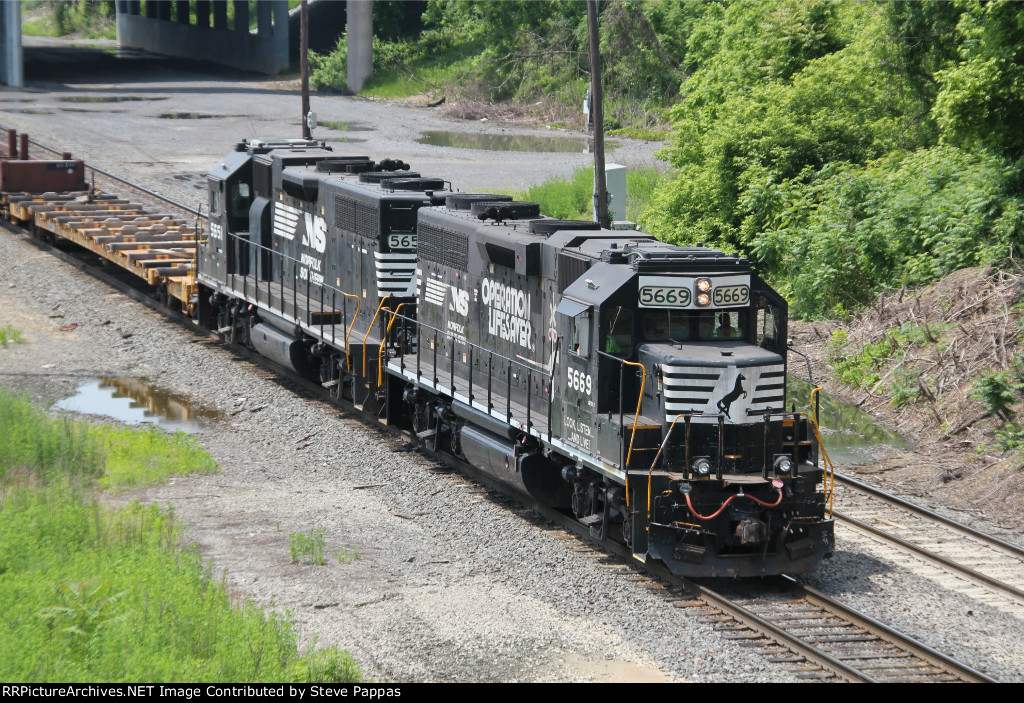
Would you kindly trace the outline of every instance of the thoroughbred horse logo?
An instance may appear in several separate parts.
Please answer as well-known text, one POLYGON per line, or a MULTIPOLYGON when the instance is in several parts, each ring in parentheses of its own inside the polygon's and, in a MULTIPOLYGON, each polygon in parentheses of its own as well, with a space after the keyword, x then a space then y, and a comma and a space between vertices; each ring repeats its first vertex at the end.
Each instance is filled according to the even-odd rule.
POLYGON ((734 388, 721 399, 718 401, 717 405, 719 412, 724 414, 731 419, 729 412, 732 403, 742 395, 744 398, 747 397, 747 392, 743 389, 742 382, 747 379, 742 374, 738 374, 734 388))

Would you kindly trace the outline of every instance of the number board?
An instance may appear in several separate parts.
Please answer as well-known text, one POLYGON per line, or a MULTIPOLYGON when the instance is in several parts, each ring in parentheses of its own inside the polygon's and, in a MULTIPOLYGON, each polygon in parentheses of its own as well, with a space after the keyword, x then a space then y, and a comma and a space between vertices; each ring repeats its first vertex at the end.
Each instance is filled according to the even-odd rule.
POLYGON ((418 241, 416 233, 408 233, 404 234, 388 234, 388 247, 393 250, 398 249, 416 249, 418 241))
MULTIPOLYGON (((697 308, 694 287, 697 277, 641 276, 638 281, 638 307, 643 308, 681 308, 692 309, 697 308)), ((749 294, 750 278, 747 274, 737 276, 707 276, 712 283, 712 304, 708 307, 721 308, 745 306, 749 304, 749 294)))

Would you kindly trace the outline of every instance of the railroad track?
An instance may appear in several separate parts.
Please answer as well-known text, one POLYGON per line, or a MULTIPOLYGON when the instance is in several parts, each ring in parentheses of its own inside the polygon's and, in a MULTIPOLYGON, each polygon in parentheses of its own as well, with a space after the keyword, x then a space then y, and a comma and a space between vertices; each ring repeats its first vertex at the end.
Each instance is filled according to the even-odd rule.
MULTIPOLYGON (((728 639, 741 640, 743 645, 756 648, 772 662, 782 664, 802 678, 835 679, 856 682, 995 682, 992 678, 812 588, 787 577, 749 582, 726 582, 712 586, 678 577, 655 565, 646 564, 643 571, 667 586, 665 597, 677 607, 693 608, 702 621, 712 624, 728 639)), ((636 566, 627 547, 613 541, 597 542, 576 520, 538 505, 537 510, 547 518, 636 566)))
MULTIPOLYGON (((651 563, 640 572, 627 547, 611 540, 598 540, 578 521, 534 503, 528 496, 512 494, 512 498, 586 541, 590 545, 622 558, 624 577, 645 581, 646 587, 660 592, 676 607, 694 608, 699 617, 714 623, 724 636, 762 651, 771 661, 782 664, 804 677, 859 681, 992 681, 992 679, 818 592, 789 579, 762 581, 740 593, 729 595, 673 575, 651 563)), ((189 317, 166 306, 126 280, 54 247, 47 247, 59 257, 183 324, 198 334, 196 342, 215 343, 215 334, 199 332, 189 317)), ((330 401, 328 391, 241 347, 226 345, 236 354, 257 365, 269 369, 313 395, 330 401)), ((453 456, 430 451, 420 445, 421 451, 457 468, 476 481, 507 494, 507 489, 494 486, 470 465, 453 456)), ((198 217, 199 212, 90 166, 92 171, 198 217)), ((367 420, 377 420, 343 401, 338 404, 351 413, 367 420)), ((382 428, 407 441, 416 441, 412 435, 390 428, 382 428)))
POLYGON ((835 515, 840 524, 874 541, 893 547, 914 558, 927 563, 932 568, 921 570, 925 576, 959 590, 967 590, 970 596, 994 607, 1020 614, 1019 606, 1024 604, 1024 548, 989 535, 881 490, 837 473, 835 481, 856 493, 843 499, 853 504, 842 512, 836 511, 835 515), (960 583, 952 583, 943 574, 954 576, 960 583), (963 580, 974 584, 965 589, 963 580), (869 500, 859 499, 855 496, 866 496, 869 500))

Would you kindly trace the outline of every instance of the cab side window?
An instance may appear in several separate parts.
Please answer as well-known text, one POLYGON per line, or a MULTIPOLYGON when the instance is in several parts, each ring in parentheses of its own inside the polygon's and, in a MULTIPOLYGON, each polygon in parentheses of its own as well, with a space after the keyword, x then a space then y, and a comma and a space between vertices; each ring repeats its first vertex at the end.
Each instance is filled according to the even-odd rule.
POLYGON ((243 182, 238 182, 233 185, 230 196, 231 206, 231 215, 234 217, 247 217, 251 199, 250 188, 248 184, 243 182))
POLYGON ((612 307, 602 312, 605 320, 602 338, 602 351, 619 356, 628 357, 633 351, 634 318, 632 309, 621 307, 612 307))
POLYGON ((757 308, 756 338, 756 342, 759 346, 766 347, 777 347, 779 344, 779 312, 775 307, 768 305, 769 306, 757 308))
POLYGON ((212 215, 219 215, 222 211, 222 197, 221 190, 222 184, 217 184, 217 190, 210 190, 210 211, 212 215))
POLYGON ((588 357, 590 356, 590 346, 591 314, 589 310, 574 317, 572 331, 570 346, 570 350, 577 355, 588 357))

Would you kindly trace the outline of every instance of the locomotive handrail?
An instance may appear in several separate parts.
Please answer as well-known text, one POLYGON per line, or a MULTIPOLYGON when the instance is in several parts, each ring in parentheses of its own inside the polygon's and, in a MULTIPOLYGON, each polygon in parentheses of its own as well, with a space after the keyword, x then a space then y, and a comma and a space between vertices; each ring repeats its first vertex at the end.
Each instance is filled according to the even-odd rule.
MULTIPOLYGON (((831 517, 833 513, 835 472, 834 465, 829 457, 821 436, 817 415, 817 412, 810 425, 813 430, 823 457, 824 461, 826 475, 829 516, 831 517)), ((822 386, 817 386, 811 391, 812 406, 817 394, 822 390, 822 386)))
MULTIPOLYGON (((770 412, 765 415, 766 418, 772 415, 780 416, 784 417, 790 415, 796 420, 802 417, 806 419, 813 432, 824 457, 825 471, 825 480, 822 482, 828 484, 828 493, 829 515, 831 517, 833 510, 834 488, 834 466, 824 446, 818 425, 811 416, 806 413, 800 412, 783 412, 770 412)), ((820 386, 815 390, 821 390, 820 386)))
POLYGON ((400 310, 404 307, 405 303, 400 303, 394 311, 386 308, 385 315, 391 314, 390 320, 386 327, 382 341, 379 346, 378 359, 378 386, 383 385, 383 355, 386 342, 392 327, 400 310))
MULTIPOLYGON (((333 294, 339 294, 345 298, 351 298, 355 300, 355 311, 345 336, 346 369, 351 371, 351 364, 349 340, 356 324, 361 306, 361 301, 358 295, 350 293, 325 283, 317 284, 321 289, 321 314, 323 314, 323 303, 322 294, 324 290, 329 291, 333 294)), ((256 252, 267 252, 272 257, 277 257, 281 260, 300 265, 303 264, 300 260, 257 242, 251 241, 240 236, 234 232, 226 232, 226 237, 230 239, 236 250, 236 257, 240 258, 240 251, 244 246, 252 248, 256 252)), ((248 279, 251 273, 242 274, 244 295, 248 296, 248 279)), ((258 279, 255 283, 255 300, 259 305, 259 282, 258 279)), ((282 295, 281 300, 281 308, 277 312, 283 315, 288 315, 284 308, 284 300, 282 295)), ((332 316, 332 341, 334 341, 334 330, 337 325, 332 316)), ((267 304, 267 309, 273 313, 274 309, 268 299, 267 304)), ((278 285, 283 288, 284 274, 282 271, 281 280, 278 285)), ((347 317, 347 304, 341 312, 347 317)), ((321 322, 321 337, 325 337, 322 330, 323 326, 321 322)), ((233 272, 229 275, 233 278, 237 275, 233 272)), ((273 281, 268 281, 268 286, 272 285, 273 281)), ((231 287, 235 287, 233 281, 231 287)), ((293 284, 293 294, 295 289, 293 284)))
MULTIPOLYGON (((531 414, 531 396, 530 383, 535 369, 529 365, 498 353, 451 333, 418 320, 388 309, 386 314, 391 316, 392 324, 397 317, 416 327, 417 341, 421 335, 421 328, 434 332, 434 339, 440 338, 467 345, 470 351, 476 349, 488 354, 490 365, 495 358, 505 362, 509 370, 508 381, 510 387, 512 377, 511 370, 512 366, 526 371, 527 379, 526 394, 527 398, 525 426, 528 432, 533 425, 531 414)), ((506 422, 512 426, 511 392, 507 390, 506 422)), ((548 419, 550 420, 553 395, 549 390, 548 405, 548 419)), ((435 357, 433 385, 437 388, 438 383, 436 375, 438 365, 435 357)), ((489 388, 487 411, 491 412, 493 408, 490 402, 491 395, 489 388)), ((472 385, 468 390, 467 398, 472 406, 472 385)), ((435 356, 440 345, 435 341, 434 346, 435 356)), ((422 373, 417 360, 417 377, 422 373)), ((418 351, 421 345, 417 342, 417 359, 419 358, 418 351)), ((547 436, 549 442, 552 437, 550 430, 547 436)), ((538 436, 544 438, 543 432, 538 432, 538 436)), ((491 382, 491 374, 488 374, 488 382, 491 382)), ((454 376, 448 380, 454 384, 454 376)), ((455 392, 453 388, 451 394, 454 399, 455 392)), ((402 366, 404 370, 404 355, 402 366)), ((454 354, 452 360, 454 364, 454 354)))
POLYGON ((626 466, 622 469, 628 473, 628 468, 631 458, 642 401, 646 378, 646 370, 642 363, 622 360, 623 365, 637 366, 641 369, 642 375, 641 387, 639 392, 630 441, 626 461, 626 466))
MULTIPOLYGON (((356 301, 356 310, 353 316, 353 318, 345 337, 346 370, 351 371, 349 338, 357 320, 361 304, 360 298, 356 295, 342 292, 342 296, 354 298, 356 301)), ((334 324, 332 316, 332 329, 334 324)))
POLYGON ((620 441, 620 456, 619 460, 623 470, 627 475, 627 501, 628 499, 628 467, 635 438, 642 402, 646 376, 646 368, 640 363, 629 361, 597 349, 597 354, 608 358, 615 362, 620 364, 619 417, 619 426, 624 427, 624 418, 623 375, 626 365, 639 366, 642 374, 642 380, 638 397, 628 452, 625 451, 624 436, 620 441))
POLYGON ((366 378, 366 358, 367 358, 365 345, 369 335, 378 316, 385 302, 392 297, 390 294, 383 297, 378 305, 376 312, 371 320, 363 340, 363 363, 362 374, 363 378, 366 378))

